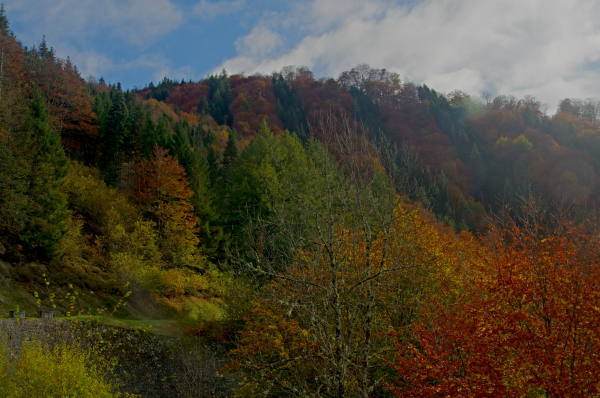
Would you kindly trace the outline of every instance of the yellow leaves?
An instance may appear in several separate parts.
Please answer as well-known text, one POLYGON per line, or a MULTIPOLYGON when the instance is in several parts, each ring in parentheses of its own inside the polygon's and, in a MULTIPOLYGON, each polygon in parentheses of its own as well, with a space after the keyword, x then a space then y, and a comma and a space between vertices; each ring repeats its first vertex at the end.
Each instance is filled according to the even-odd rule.
POLYGON ((4 349, 0 348, 0 393, 4 396, 8 396, 16 398, 35 397, 75 396, 80 397, 113 397, 112 391, 114 386, 106 382, 102 369, 93 363, 90 354, 72 345, 59 344, 53 348, 42 346, 41 342, 35 340, 23 343, 22 353, 9 364, 4 349))
POLYGON ((516 151, 523 153, 531 151, 533 144, 522 134, 515 139, 512 143, 516 151))
POLYGON ((509 142, 508 138, 505 136, 501 136, 501 137, 497 139, 496 144, 497 145, 507 145, 509 142))
MULTIPOLYGON (((421 269, 422 274, 420 282, 424 284, 426 291, 433 292, 440 283, 444 281, 457 285, 457 270, 464 264, 465 260, 473 258, 476 254, 479 247, 478 243, 471 234, 465 232, 458 238, 451 232, 436 228, 435 221, 429 218, 427 214, 418 207, 410 207, 400 204, 395 212, 398 216, 394 229, 391 251, 395 256, 403 257, 406 261, 405 266, 410 269, 421 269)), ((412 279, 416 276, 413 272, 412 279)))
POLYGON ((151 160, 143 160, 137 164, 131 190, 132 197, 139 203, 141 209, 157 224, 158 240, 164 257, 169 261, 178 265, 189 265, 189 261, 195 256, 195 248, 199 240, 195 234, 198 230, 197 222, 190 199, 193 195, 185 171, 175 158, 169 155, 167 150, 156 146, 151 160))

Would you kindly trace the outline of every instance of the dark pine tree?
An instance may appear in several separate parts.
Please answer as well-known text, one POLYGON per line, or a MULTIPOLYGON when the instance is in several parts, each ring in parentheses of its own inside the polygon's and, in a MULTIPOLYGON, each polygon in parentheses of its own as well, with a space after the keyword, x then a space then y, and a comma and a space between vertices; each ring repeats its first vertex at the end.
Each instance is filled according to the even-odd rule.
POLYGON ((21 239, 26 243, 31 253, 37 258, 52 258, 56 245, 66 233, 69 214, 67 207, 67 195, 61 190, 68 171, 68 160, 62 146, 59 134, 53 130, 46 104, 46 99, 40 91, 34 91, 33 98, 30 107, 30 126, 31 136, 29 144, 29 161, 30 169, 28 173, 25 189, 29 200, 27 208, 28 215, 26 227, 21 235, 21 239))
POLYGON ((100 126, 101 156, 99 165, 104 177, 105 182, 109 185, 114 186, 120 181, 120 170, 123 158, 124 146, 127 137, 127 122, 128 112, 122 91, 114 89, 111 93, 111 106, 105 120, 104 124, 100 126))
POLYGON ((239 154, 236 137, 237 133, 234 129, 229 134, 227 143, 225 149, 223 153, 223 165, 222 170, 223 178, 227 181, 230 170, 233 164, 237 158, 239 154))
POLYGON ((199 101, 198 107, 197 108, 197 112, 200 114, 205 114, 209 109, 209 105, 206 96, 202 95, 201 94, 199 101))

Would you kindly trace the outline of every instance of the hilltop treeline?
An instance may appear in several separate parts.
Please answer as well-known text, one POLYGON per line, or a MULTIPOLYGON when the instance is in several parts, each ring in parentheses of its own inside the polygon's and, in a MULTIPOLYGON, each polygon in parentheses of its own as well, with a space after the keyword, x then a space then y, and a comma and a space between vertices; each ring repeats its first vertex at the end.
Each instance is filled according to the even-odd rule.
POLYGON ((493 98, 472 97, 458 90, 444 95, 426 86, 417 86, 400 78, 397 74, 364 65, 360 65, 334 79, 326 78, 317 79, 306 67, 288 67, 272 75, 228 76, 225 71, 198 82, 176 82, 166 78, 156 86, 152 85, 136 92, 143 101, 161 100, 183 118, 210 116, 210 120, 227 129, 234 129, 243 140, 251 140, 262 119, 266 119, 275 135, 287 130, 306 138, 308 126, 326 112, 357 121, 374 139, 380 134, 409 151, 402 160, 415 185, 409 195, 456 229, 483 230, 482 218, 486 211, 494 211, 532 190, 546 199, 581 213, 593 206, 598 196, 598 150, 597 121, 600 108, 595 100, 564 99, 560 101, 556 115, 549 116, 544 113, 546 106, 530 96, 520 99, 504 95, 493 98))
MULTIPOLYGON (((496 211, 530 191, 536 192, 548 202, 567 207, 579 215, 594 206, 598 196, 599 139, 597 125, 599 106, 594 100, 563 99, 553 117, 543 113, 545 106, 531 96, 520 99, 504 95, 493 98, 472 97, 459 90, 444 95, 426 86, 417 86, 394 73, 363 64, 341 74, 337 79, 317 77, 306 67, 288 67, 272 75, 229 75, 224 71, 197 82, 165 79, 155 86, 133 91, 124 91, 119 84, 108 85, 105 81, 83 81, 71 61, 57 59, 44 41, 29 49, 19 45, 5 27, 4 38, 13 45, 6 48, 7 67, 3 77, 5 87, 16 87, 17 81, 28 81, 19 88, 21 95, 3 99, 32 98, 39 92, 55 132, 59 131, 64 153, 85 165, 97 167, 105 184, 122 190, 130 183, 135 164, 152 156, 155 145, 168 150, 184 169, 193 194, 189 199, 193 205, 204 250, 211 255, 222 254, 234 230, 230 210, 225 210, 228 194, 224 192, 234 160, 254 137, 264 120, 275 137, 286 131, 296 133, 304 143, 310 138, 310 125, 326 114, 355 121, 374 140, 386 138, 405 151, 398 164, 411 176, 412 188, 404 193, 458 231, 483 232, 485 212, 496 211)), ((11 232, 18 229, 24 213, 16 200, 6 201, 11 232)), ((21 117, 10 119, 21 126, 6 126, 20 130, 32 115, 24 101, 19 107, 10 108, 21 117)))

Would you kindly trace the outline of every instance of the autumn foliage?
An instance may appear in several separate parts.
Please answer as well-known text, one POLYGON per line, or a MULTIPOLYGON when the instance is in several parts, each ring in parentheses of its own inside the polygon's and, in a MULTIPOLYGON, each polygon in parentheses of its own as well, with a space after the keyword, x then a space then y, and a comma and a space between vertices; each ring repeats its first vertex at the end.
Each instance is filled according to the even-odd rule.
POLYGON ((550 233, 534 222, 518 228, 514 223, 505 229, 493 228, 484 242, 485 250, 480 252, 479 259, 470 263, 463 274, 462 291, 450 304, 435 301, 425 312, 425 319, 414 326, 414 338, 397 335, 398 352, 392 365, 398 374, 391 386, 398 397, 474 397, 573 396, 596 396, 600 390, 600 255, 597 224, 589 223, 579 226, 568 222, 550 233))
POLYGON ((233 127, 243 136, 252 136, 259 128, 261 121, 266 118, 270 123, 272 130, 276 133, 281 133, 283 126, 275 112, 275 107, 276 99, 273 93, 273 85, 270 79, 263 79, 256 77, 250 77, 246 78, 239 76, 233 76, 231 79, 232 92, 235 97, 230 106, 233 114, 233 127))
POLYGON ((135 176, 132 182, 131 193, 133 198, 140 206, 149 219, 157 224, 159 241, 163 250, 171 255, 176 262, 185 261, 186 257, 192 255, 199 240, 196 235, 198 231, 197 220, 193 212, 193 206, 189 200, 193 196, 193 192, 189 187, 189 183, 186 177, 185 171, 176 158, 169 155, 167 150, 156 146, 151 160, 143 160, 136 165, 135 176))
MULTIPOLYGON (((61 287, 72 284, 108 296, 115 294, 118 280, 131 280, 165 302, 181 300, 180 316, 228 323, 237 332, 229 370, 240 376, 236 396, 421 397, 600 397, 600 221, 588 220, 600 197, 600 100, 563 99, 554 116, 545 114, 544 104, 530 96, 474 97, 459 91, 443 94, 400 78, 399 74, 361 64, 335 78, 318 78, 306 67, 287 66, 269 75, 214 74, 195 82, 165 79, 134 91, 90 77, 84 81, 70 59, 60 59, 44 39, 28 49, 10 32, 4 8, 0 6, 0 281, 10 291, 0 301, 18 299, 9 289, 31 289, 47 274, 61 287), (533 190, 557 214, 512 209, 533 190), (194 311, 183 308, 186 300, 199 305, 194 311)), ((18 377, 28 355, 10 363, 0 354, 0 393, 4 367, 18 377)), ((62 360, 63 353, 30 346, 39 363, 62 360)))
POLYGON ((292 393, 301 389, 313 389, 319 384, 314 382, 314 378, 319 373, 314 370, 314 366, 322 367, 326 365, 323 360, 315 360, 317 352, 316 343, 311 337, 309 330, 301 327, 297 320, 287 315, 284 309, 270 306, 266 301, 260 301, 258 306, 250 315, 245 331, 240 337, 239 344, 240 348, 234 351, 235 360, 228 366, 229 370, 245 370, 252 373, 252 377, 245 378, 240 384, 238 396, 254 396, 259 391, 268 391, 273 389, 273 385, 277 385, 276 391, 283 393, 292 393))
POLYGON ((454 280, 451 272, 455 269, 457 256, 474 242, 466 235, 462 244, 447 228, 436 229, 436 223, 418 206, 399 204, 395 210, 395 217, 389 234, 380 233, 370 245, 364 233, 339 228, 335 234, 332 259, 318 250, 299 250, 295 260, 283 274, 263 288, 263 295, 253 313, 248 317, 246 327, 240 334, 239 347, 231 353, 235 359, 231 368, 250 372, 253 376, 241 382, 239 396, 255 396, 261 392, 273 397, 289 393, 311 394, 321 390, 328 391, 329 396, 362 396, 359 384, 363 376, 366 391, 379 385, 377 372, 386 367, 384 359, 394 348, 389 331, 395 327, 404 328, 419 317, 420 303, 436 295, 445 281, 454 280), (344 377, 344 391, 335 390, 329 385, 335 385, 331 379, 339 367, 339 362, 348 368, 344 377), (373 359, 368 370, 363 374, 363 358, 366 354, 373 359), (345 359, 338 360, 336 356, 338 344, 344 344, 345 359))

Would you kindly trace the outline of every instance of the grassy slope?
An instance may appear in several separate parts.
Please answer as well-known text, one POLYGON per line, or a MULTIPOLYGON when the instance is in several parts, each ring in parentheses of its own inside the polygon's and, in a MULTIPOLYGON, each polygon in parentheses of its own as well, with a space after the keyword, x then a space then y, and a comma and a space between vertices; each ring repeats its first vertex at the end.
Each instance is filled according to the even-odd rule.
POLYGON ((71 289, 64 286, 52 286, 48 288, 34 281, 24 282, 16 282, 11 276, 12 265, 0 260, 0 318, 8 317, 8 312, 16 309, 25 310, 28 317, 35 317, 39 307, 34 292, 40 293, 41 299, 41 309, 47 310, 52 309, 48 293, 54 293, 56 297, 54 300, 56 317, 63 317, 69 309, 69 302, 66 296, 77 292, 77 302, 74 307, 74 314, 82 310, 87 314, 95 314, 98 309, 105 308, 102 318, 113 325, 128 328, 140 328, 147 329, 154 333, 164 335, 176 335, 183 334, 199 328, 202 323, 218 321, 222 319, 222 305, 217 299, 211 300, 188 296, 168 299, 151 294, 144 289, 135 285, 130 287, 132 294, 124 300, 127 304, 113 311, 119 300, 123 298, 124 292, 119 294, 109 294, 99 291, 93 293, 77 287, 71 289))

